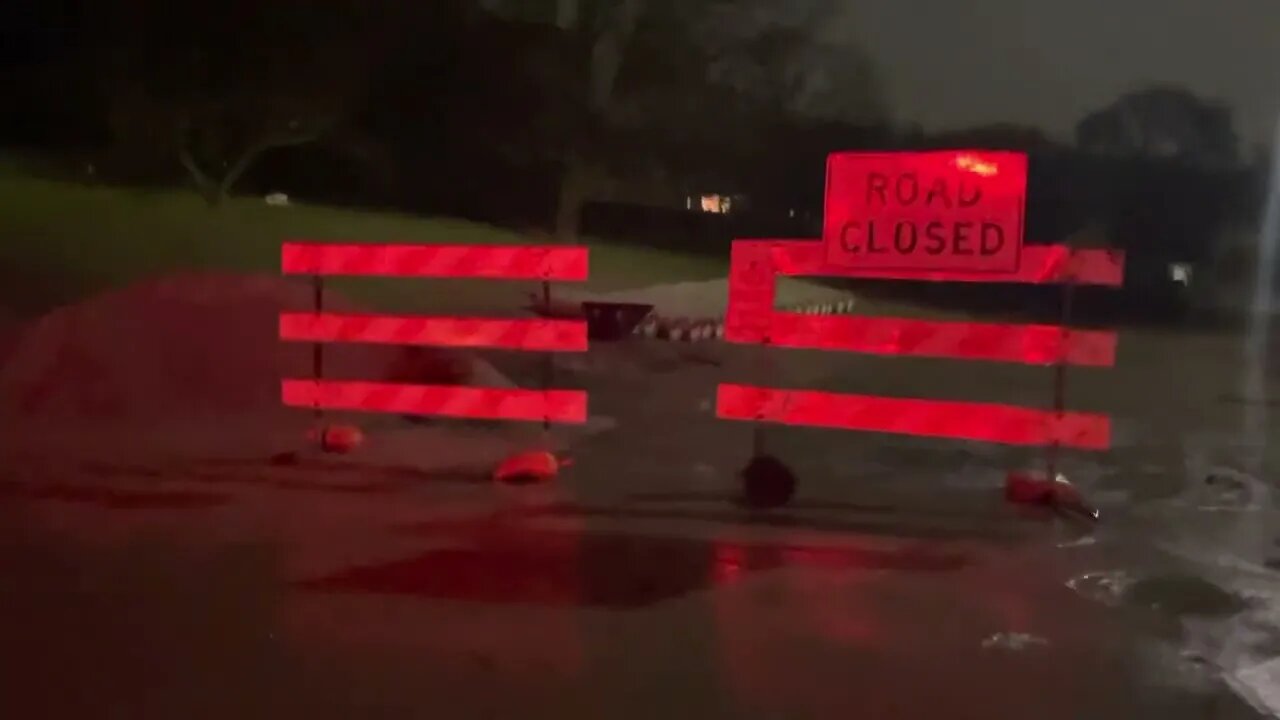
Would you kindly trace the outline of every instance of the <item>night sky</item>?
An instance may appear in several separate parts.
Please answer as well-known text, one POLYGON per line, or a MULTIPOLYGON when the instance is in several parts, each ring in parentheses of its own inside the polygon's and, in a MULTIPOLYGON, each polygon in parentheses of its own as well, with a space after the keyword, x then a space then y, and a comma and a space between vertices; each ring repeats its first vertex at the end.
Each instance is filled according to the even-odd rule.
POLYGON ((885 73, 895 117, 935 129, 1009 120, 1040 125, 1052 133, 1067 136, 1082 115, 1105 104, 1129 89, 1155 82, 1183 84, 1200 95, 1224 100, 1235 108, 1238 130, 1246 143, 1270 142, 1280 109, 1280 0, 847 0, 846 20, 829 26, 829 33, 850 35, 867 48, 885 73))
MULTIPOLYGON (((1037 125, 1060 137, 1069 137, 1077 120, 1129 90, 1155 83, 1182 84, 1201 96, 1223 100, 1235 109, 1237 127, 1246 145, 1271 142, 1280 113, 1280 0, 834 0, 845 5, 841 22, 817 21, 826 42, 854 41, 869 52, 883 73, 894 117, 932 130, 1008 121, 1037 125)), ((64 20, 76 0, 15 0, 0 4, 0 65, 56 55, 69 29, 64 20)), ((774 21, 794 22, 828 0, 790 0, 786 4, 753 6, 774 21)))

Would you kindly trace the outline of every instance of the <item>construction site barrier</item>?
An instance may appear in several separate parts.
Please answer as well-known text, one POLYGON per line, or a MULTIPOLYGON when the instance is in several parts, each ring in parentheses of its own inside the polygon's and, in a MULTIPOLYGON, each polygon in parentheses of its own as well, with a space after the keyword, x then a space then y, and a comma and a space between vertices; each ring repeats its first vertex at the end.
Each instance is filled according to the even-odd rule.
POLYGON ((282 381, 282 403, 299 408, 495 420, 585 423, 588 400, 586 391, 550 388, 530 389, 327 380, 323 376, 323 343, 357 343, 538 352, 584 352, 588 349, 587 324, 581 320, 460 318, 456 317, 326 313, 322 306, 322 279, 334 276, 417 278, 457 278, 538 281, 584 282, 588 276, 588 249, 579 247, 547 246, 476 246, 314 243, 288 242, 282 246, 282 273, 289 275, 312 275, 316 284, 314 312, 281 312, 279 319, 279 338, 284 341, 317 343, 313 379, 288 378, 282 381))
MULTIPOLYGON (((735 241, 731 254, 730 284, 725 339, 737 343, 898 356, 910 356, 1047 365, 1114 366, 1118 336, 1110 330, 1077 330, 1064 325, 1032 325, 937 321, 897 318, 801 315, 773 310, 777 276, 820 276, 868 279, 1094 285, 1116 287, 1123 282, 1124 255, 1118 251, 1030 245, 1022 250, 1020 264, 1013 272, 916 271, 830 266, 825 261, 823 241, 812 240, 735 241)), ((767 388, 721 383, 717 395, 717 415, 722 419, 856 430, 1032 446, 1059 446, 1101 451, 1110 445, 1110 419, 1104 415, 993 404, 831 393, 810 390, 767 388)))

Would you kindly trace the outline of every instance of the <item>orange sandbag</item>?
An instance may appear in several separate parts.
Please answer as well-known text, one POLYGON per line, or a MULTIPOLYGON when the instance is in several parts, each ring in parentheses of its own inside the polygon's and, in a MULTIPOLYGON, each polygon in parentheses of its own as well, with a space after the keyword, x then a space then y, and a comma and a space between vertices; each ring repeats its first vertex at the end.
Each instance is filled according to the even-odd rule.
POLYGON ((545 451, 530 451, 515 454, 507 458, 495 469, 493 477, 496 482, 522 484, 547 482, 556 479, 560 469, 571 464, 570 459, 558 457, 553 453, 545 451))
POLYGON ((355 426, 347 425, 332 425, 317 429, 313 429, 308 434, 308 439, 319 444, 320 448, 325 452, 340 454, 346 454, 362 446, 365 438, 361 429, 355 426))
POLYGON ((1005 489, 1005 497, 1007 501, 1017 504, 1036 505, 1052 505, 1054 498, 1054 482, 1043 475, 1029 472, 1011 472, 1006 476, 1005 489))
POLYGON ((1086 504, 1079 490, 1062 475, 1052 479, 1043 474, 1023 471, 1014 471, 1006 475, 1005 490, 1005 500, 1017 504, 1038 505, 1077 512, 1094 519, 1098 517, 1097 511, 1086 504))

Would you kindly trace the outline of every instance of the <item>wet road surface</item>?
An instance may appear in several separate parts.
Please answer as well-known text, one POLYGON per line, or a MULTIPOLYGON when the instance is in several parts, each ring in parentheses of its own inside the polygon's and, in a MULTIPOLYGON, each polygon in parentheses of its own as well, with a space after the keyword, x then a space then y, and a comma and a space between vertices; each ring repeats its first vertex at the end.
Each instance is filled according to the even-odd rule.
MULTIPOLYGON (((797 498, 785 508, 758 512, 737 505, 735 474, 750 453, 751 428, 717 421, 707 412, 716 381, 773 380, 770 384, 927 395, 978 393, 985 399, 1033 404, 1047 393, 1046 374, 987 367, 950 371, 798 355, 766 365, 748 353, 644 344, 600 352, 561 378, 591 390, 593 413, 616 417, 619 429, 582 443, 573 468, 554 487, 496 488, 474 476, 437 477, 320 458, 287 469, 260 462, 121 463, 102 458, 55 457, 12 469, 0 481, 0 604, 0 710, 13 717, 358 717, 1127 718, 1251 718, 1259 715, 1221 680, 1227 661, 1267 654, 1267 634, 1269 531, 1278 531, 1267 484, 1231 468, 1241 451, 1228 370, 1181 379, 1158 360, 1173 346, 1148 337, 1112 376, 1081 376, 1073 403, 1117 415, 1117 448, 1111 453, 1067 457, 1066 471, 1104 511, 1097 528, 1005 505, 997 492, 1005 470, 1041 462, 1034 453, 971 445, 801 429, 770 429, 763 441, 801 477, 797 498)), ((1206 363, 1229 355, 1220 342, 1204 341, 1206 363)))

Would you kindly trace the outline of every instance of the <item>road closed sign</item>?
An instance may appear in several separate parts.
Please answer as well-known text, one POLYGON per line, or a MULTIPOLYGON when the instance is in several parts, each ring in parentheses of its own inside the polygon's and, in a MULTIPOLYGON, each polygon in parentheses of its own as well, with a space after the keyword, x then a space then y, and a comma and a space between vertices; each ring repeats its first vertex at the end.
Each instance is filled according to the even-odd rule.
POLYGON ((982 272, 1017 272, 1023 239, 1027 159, 1023 153, 991 151, 931 151, 890 153, 834 153, 828 159, 824 233, 827 264, 834 267, 953 273, 982 272))

